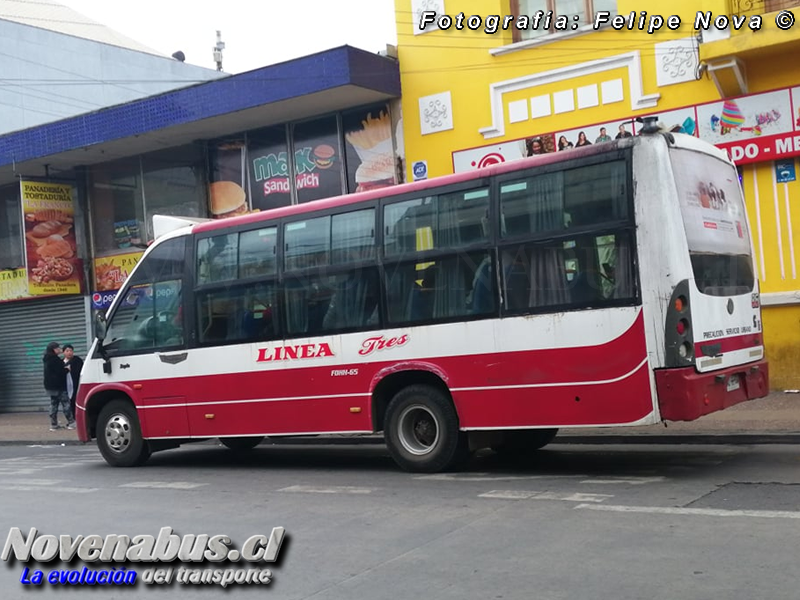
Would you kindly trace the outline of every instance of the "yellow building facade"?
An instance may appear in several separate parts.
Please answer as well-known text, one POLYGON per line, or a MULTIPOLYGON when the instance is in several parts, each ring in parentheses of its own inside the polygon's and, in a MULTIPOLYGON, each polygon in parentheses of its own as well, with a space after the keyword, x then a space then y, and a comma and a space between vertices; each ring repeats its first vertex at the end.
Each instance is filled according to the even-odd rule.
POLYGON ((509 160, 587 140, 592 143, 616 137, 622 130, 635 135, 639 126, 635 118, 655 114, 666 128, 696 135, 728 150, 739 166, 750 222, 762 295, 764 336, 773 389, 800 388, 800 180, 796 175, 796 156, 800 156, 800 24, 792 24, 795 13, 800 18, 800 0, 677 0, 667 3, 597 0, 395 0, 401 76, 406 179, 410 180, 434 177, 509 160))

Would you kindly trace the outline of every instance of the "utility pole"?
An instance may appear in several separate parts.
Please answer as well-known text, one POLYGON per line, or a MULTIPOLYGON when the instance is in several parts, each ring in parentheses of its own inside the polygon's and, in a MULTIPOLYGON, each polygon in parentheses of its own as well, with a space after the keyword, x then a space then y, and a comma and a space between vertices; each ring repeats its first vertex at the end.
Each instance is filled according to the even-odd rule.
POLYGON ((213 49, 213 55, 218 71, 222 71, 222 51, 225 47, 225 43, 221 39, 221 31, 217 29, 216 34, 217 42, 213 49))

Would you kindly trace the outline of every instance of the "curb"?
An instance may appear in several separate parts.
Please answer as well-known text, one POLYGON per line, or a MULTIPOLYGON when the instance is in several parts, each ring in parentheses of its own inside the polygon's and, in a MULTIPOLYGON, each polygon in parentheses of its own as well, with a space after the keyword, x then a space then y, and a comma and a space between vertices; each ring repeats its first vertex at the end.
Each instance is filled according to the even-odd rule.
POLYGON ((584 445, 603 444, 634 445, 751 445, 778 444, 800 444, 800 433, 766 433, 744 434, 721 434, 702 433, 698 434, 683 434, 651 435, 647 434, 619 435, 612 434, 602 435, 566 435, 562 437, 556 437, 551 444, 567 444, 584 445))
POLYGON ((84 443, 78 440, 55 440, 52 439, 48 440, 0 440, 0 447, 7 446, 27 446, 31 445, 52 446, 74 446, 85 445, 84 443))

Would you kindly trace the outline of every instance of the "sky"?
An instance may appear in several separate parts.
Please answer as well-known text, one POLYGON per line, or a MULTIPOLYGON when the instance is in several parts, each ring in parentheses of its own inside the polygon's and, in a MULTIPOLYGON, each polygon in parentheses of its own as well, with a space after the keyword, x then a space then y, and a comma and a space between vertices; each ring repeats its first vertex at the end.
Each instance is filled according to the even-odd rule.
POLYGON ((216 31, 220 29, 225 47, 223 51, 223 71, 235 74, 346 44, 376 53, 397 40, 394 18, 394 0, 251 0, 140 0, 125 2, 102 0, 57 0, 63 4, 153 49, 169 56, 180 49, 185 54, 187 63, 216 69, 212 52, 216 39, 216 31))

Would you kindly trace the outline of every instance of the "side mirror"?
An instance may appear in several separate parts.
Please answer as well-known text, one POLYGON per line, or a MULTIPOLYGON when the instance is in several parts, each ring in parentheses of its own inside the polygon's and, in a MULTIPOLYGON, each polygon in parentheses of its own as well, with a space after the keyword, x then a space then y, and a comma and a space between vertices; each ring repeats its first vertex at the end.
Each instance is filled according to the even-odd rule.
POLYGON ((108 354, 103 344, 107 331, 107 321, 103 313, 97 313, 95 320, 95 336, 98 341, 97 349, 104 361, 103 368, 103 372, 107 374, 111 373, 111 365, 108 354))
POLYGON ((95 337, 101 342, 103 342, 106 336, 107 330, 107 322, 104 313, 97 313, 95 321, 95 337))

